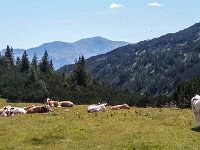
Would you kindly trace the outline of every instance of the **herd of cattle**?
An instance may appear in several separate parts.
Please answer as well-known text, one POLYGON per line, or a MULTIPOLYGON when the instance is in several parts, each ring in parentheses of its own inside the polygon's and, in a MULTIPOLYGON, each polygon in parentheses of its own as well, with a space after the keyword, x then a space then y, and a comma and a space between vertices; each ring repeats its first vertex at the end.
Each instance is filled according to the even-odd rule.
MULTIPOLYGON (((14 114, 23 114, 42 113, 47 113, 52 111, 51 107, 72 107, 75 105, 70 101, 60 101, 62 102, 52 100, 48 98, 47 99, 47 105, 43 106, 31 105, 33 106, 21 108, 19 107, 13 107, 9 105, 4 107, 1 109, 0 110, 0 115, 3 116, 14 116, 14 114)), ((196 124, 197 127, 200 127, 200 97, 198 94, 191 99, 191 104, 194 115, 195 116, 196 124)), ((108 111, 106 107, 107 103, 101 103, 103 104, 98 103, 100 104, 94 104, 90 105, 87 107, 87 111, 90 113, 95 112, 100 112, 98 111, 104 112, 108 111)), ((124 104, 120 105, 116 105, 111 107, 111 110, 126 109, 130 109, 130 108, 127 104, 124 104)))
MULTIPOLYGON (((69 101, 60 101, 62 102, 52 100, 48 98, 47 99, 47 105, 44 106, 32 105, 28 107, 20 108, 22 107, 13 107, 9 105, 4 107, 1 109, 0 110, 0 115, 3 116, 14 116, 16 114, 24 114, 41 113, 47 113, 52 111, 51 107, 72 107, 74 106, 73 102, 69 101)), ((101 103, 103 104, 98 103, 100 104, 94 104, 90 105, 87 107, 87 111, 92 113, 93 112, 97 112, 102 111, 100 112, 105 112, 107 111, 106 107, 107 103, 101 103)), ((111 108, 112 110, 123 109, 130 109, 130 107, 126 104, 121 104, 123 105, 119 105, 113 106, 111 108)))

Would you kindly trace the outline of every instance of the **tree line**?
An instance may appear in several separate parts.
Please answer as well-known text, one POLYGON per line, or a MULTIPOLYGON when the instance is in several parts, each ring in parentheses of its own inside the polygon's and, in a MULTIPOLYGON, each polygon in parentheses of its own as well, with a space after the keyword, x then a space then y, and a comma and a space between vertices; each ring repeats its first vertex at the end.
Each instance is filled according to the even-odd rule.
POLYGON ((5 98, 12 102, 45 102, 47 97, 57 100, 70 100, 77 104, 88 104, 102 102, 106 102, 111 105, 123 103, 127 103, 131 106, 135 106, 144 107, 148 106, 159 107, 171 101, 175 100, 180 103, 185 103, 193 93, 197 93, 200 92, 200 84, 195 84, 200 82, 200 79, 195 79, 190 83, 184 84, 186 83, 178 84, 176 92, 172 95, 165 95, 151 96, 147 93, 140 94, 134 92, 127 89, 121 90, 114 89, 104 82, 98 79, 93 77, 88 73, 86 64, 84 56, 80 56, 75 62, 73 70, 70 74, 54 70, 53 63, 49 58, 47 49, 40 61, 35 53, 34 57, 30 61, 26 50, 21 57, 14 58, 13 48, 9 46, 6 47, 4 54, 0 54, 0 97, 5 98), (189 88, 192 86, 194 88, 189 88))

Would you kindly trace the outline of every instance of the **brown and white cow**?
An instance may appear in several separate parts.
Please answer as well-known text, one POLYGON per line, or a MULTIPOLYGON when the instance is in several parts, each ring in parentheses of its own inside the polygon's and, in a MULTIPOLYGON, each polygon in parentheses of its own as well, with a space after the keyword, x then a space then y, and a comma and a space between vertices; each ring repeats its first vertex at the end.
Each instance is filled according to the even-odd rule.
POLYGON ((130 107, 126 104, 122 104, 120 105, 116 105, 111 107, 112 110, 127 109, 130 109, 130 107))
POLYGON ((52 99, 47 98, 47 105, 48 105, 52 107, 58 107, 59 106, 58 101, 50 100, 52 99))
POLYGON ((62 102, 58 102, 58 107, 73 107, 74 104, 70 101, 60 101, 62 102))
POLYGON ((28 114, 37 113, 45 113, 52 112, 52 110, 50 106, 48 105, 44 106, 36 106, 32 107, 29 109, 28 109, 26 113, 28 114))

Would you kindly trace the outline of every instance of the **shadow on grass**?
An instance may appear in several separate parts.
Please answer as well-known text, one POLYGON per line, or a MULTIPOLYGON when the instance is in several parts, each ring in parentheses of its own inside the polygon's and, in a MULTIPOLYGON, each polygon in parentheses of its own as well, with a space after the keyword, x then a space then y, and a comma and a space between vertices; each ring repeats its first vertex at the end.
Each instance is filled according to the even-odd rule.
POLYGON ((191 128, 191 130, 196 132, 200 132, 200 127, 194 127, 196 128, 191 128))

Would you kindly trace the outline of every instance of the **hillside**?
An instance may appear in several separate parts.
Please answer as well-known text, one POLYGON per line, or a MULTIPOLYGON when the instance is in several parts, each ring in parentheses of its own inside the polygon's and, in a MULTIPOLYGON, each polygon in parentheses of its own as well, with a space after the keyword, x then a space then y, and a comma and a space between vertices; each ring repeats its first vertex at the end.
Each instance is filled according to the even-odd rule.
MULTIPOLYGON (((100 54, 103 54, 121 46, 127 45, 128 43, 120 41, 113 41, 100 37, 95 37, 83 39, 82 39, 73 43, 72 43, 57 41, 43 44, 37 47, 27 49, 27 52, 29 56, 29 59, 32 59, 35 52, 40 59, 42 57, 45 51, 45 49, 48 51, 49 57, 53 60, 54 66, 56 69, 66 64, 70 64, 74 63, 75 59, 79 57, 80 55, 85 54, 83 55, 87 58, 100 54)), ((14 49, 14 52, 15 56, 19 56, 21 58, 22 55, 25 49, 14 49)))
MULTIPOLYGON (((188 28, 175 33, 171 33, 151 40, 143 41, 133 45, 129 45, 118 48, 110 52, 90 58, 86 60, 87 66, 91 74, 109 83, 115 88, 120 89, 127 89, 136 91, 142 93, 146 92, 152 95, 160 94, 163 93, 168 94, 174 91, 175 86, 179 81, 183 81, 195 76, 200 76, 200 54, 199 56, 200 48, 200 22, 188 28)), ((60 71, 70 71, 73 65, 69 65, 61 68, 60 71)))

